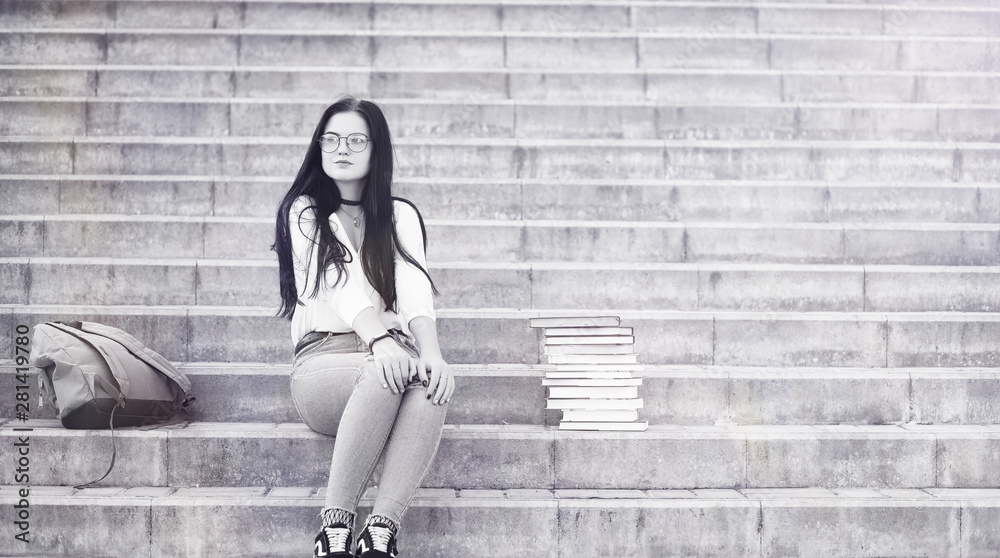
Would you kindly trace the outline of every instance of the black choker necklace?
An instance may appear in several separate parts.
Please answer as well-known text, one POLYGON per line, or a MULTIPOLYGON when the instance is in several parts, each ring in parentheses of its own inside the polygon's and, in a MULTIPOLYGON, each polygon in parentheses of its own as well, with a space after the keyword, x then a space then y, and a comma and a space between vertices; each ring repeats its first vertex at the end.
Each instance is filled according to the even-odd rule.
POLYGON ((350 200, 342 199, 341 203, 344 205, 353 206, 361 206, 361 201, 354 201, 350 200))

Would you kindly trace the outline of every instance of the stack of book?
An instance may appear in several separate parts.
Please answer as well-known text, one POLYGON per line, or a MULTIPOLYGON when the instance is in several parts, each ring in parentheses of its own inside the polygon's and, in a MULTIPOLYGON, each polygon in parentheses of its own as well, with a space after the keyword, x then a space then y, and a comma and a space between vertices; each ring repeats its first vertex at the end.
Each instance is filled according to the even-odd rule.
POLYGON ((643 408, 643 400, 638 397, 638 389, 642 382, 641 377, 634 377, 632 372, 643 369, 634 352, 634 338, 631 327, 621 327, 620 317, 612 316, 596 317, 547 317, 529 319, 532 328, 544 328, 545 350, 549 363, 555 366, 555 370, 546 372, 543 384, 549 388, 548 409, 561 410, 563 414, 559 428, 565 430, 616 430, 645 431, 648 425, 647 421, 638 421, 638 409, 643 408))

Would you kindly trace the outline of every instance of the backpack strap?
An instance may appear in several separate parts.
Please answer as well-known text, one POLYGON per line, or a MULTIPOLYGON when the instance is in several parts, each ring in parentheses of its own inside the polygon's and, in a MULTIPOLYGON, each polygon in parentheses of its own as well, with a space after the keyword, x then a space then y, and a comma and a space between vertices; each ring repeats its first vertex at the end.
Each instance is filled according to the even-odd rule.
POLYGON ((114 414, 118 407, 116 406, 112 408, 109 420, 109 427, 111 435, 112 447, 112 456, 108 467, 105 473, 99 478, 83 484, 75 485, 74 488, 79 489, 87 488, 98 483, 108 476, 113 469, 116 461, 117 451, 113 422, 114 414))

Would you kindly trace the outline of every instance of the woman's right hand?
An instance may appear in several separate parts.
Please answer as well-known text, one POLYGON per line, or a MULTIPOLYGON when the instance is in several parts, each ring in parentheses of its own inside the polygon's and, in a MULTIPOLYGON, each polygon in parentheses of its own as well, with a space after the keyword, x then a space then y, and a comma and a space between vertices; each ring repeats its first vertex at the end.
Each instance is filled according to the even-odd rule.
POLYGON ((417 373, 417 361, 392 338, 387 337, 376 341, 371 347, 377 372, 381 374, 383 381, 383 388, 388 388, 395 394, 401 393, 405 388, 408 379, 417 373))

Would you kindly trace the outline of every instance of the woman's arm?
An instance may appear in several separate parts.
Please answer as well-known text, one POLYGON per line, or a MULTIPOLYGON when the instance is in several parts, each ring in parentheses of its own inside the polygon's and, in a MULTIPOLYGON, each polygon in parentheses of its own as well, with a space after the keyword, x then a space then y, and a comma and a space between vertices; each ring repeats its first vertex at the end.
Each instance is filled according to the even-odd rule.
MULTIPOLYGON (((433 320, 436 316, 434 309, 432 288, 429 279, 418 267, 407 261, 398 251, 395 256, 395 283, 399 318, 405 323, 409 324, 417 317, 423 316, 433 320)), ((418 214, 415 209, 406 202, 396 201, 395 210, 397 236, 403 249, 424 269, 427 269, 423 239, 418 214)))
POLYGON ((454 391, 455 383, 450 366, 443 359, 437 334, 435 321, 425 316, 419 316, 409 321, 409 328, 415 339, 420 350, 420 357, 416 366, 417 374, 427 388, 428 393, 427 398, 432 400, 433 404, 443 404, 449 401, 454 391))
MULTIPOLYGON (((450 367, 443 359, 437 334, 431 282, 424 273, 397 253, 395 271, 397 299, 400 317, 407 322, 420 350, 420 358, 417 363, 417 374, 427 389, 427 396, 435 404, 446 404, 454 391, 454 381, 450 367)), ((418 212, 406 202, 397 201, 394 207, 398 237, 402 246, 418 264, 427 270, 422 231, 418 212)))
POLYGON ((413 358, 391 338, 383 338, 371 344, 371 340, 387 333, 387 329, 383 324, 373 307, 368 307, 359 313, 352 324, 352 328, 361 339, 370 344, 377 370, 383 376, 383 387, 391 389, 393 393, 400 393, 405 389, 405 385, 410 378, 417 373, 419 368, 417 360, 413 358))

